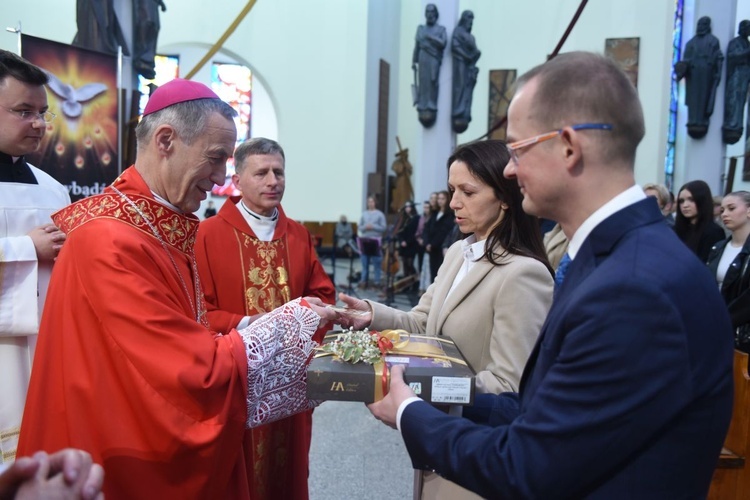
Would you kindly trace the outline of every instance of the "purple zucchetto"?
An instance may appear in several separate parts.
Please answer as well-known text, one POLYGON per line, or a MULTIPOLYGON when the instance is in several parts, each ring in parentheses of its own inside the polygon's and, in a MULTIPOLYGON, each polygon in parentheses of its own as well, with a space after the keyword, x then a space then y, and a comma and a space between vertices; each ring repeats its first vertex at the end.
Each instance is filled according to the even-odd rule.
POLYGON ((203 83, 177 78, 161 86, 150 96, 144 111, 143 117, 178 103, 200 99, 221 99, 212 90, 203 83))

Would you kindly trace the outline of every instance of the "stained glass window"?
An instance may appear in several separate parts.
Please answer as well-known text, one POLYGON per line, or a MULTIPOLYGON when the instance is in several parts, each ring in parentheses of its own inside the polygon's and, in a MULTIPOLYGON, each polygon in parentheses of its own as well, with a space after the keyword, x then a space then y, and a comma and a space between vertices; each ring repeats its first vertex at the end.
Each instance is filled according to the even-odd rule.
POLYGON ((678 103, 678 83, 675 77, 674 67, 681 57, 681 46, 683 14, 683 6, 684 0, 675 0, 675 13, 673 31, 673 46, 669 112, 667 146, 665 161, 665 184, 671 192, 673 188, 675 157, 676 131, 676 127, 678 103))
POLYGON ((157 55, 155 57, 155 78, 150 80, 138 75, 139 82, 138 89, 141 94, 139 105, 139 116, 142 116, 144 110, 152 90, 170 81, 179 76, 179 56, 175 55, 157 55))
MULTIPOLYGON (((235 119, 237 130, 237 145, 250 138, 251 124, 252 82, 252 74, 250 69, 243 65, 231 63, 223 63, 213 62, 211 76, 211 88, 224 101, 230 104, 239 114, 235 119)), ((241 194, 234 187, 231 180, 234 170, 233 158, 227 162, 227 176, 224 186, 215 186, 211 193, 218 195, 237 195, 241 194)))

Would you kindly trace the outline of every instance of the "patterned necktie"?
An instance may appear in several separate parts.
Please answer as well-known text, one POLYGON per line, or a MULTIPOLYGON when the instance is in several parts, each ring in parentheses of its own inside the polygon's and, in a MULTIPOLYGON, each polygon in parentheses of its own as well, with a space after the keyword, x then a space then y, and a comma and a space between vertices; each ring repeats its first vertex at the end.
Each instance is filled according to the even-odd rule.
POLYGON ((554 294, 556 295, 563 281, 568 268, 572 260, 567 251, 562 258, 559 264, 555 274, 554 283, 554 294))

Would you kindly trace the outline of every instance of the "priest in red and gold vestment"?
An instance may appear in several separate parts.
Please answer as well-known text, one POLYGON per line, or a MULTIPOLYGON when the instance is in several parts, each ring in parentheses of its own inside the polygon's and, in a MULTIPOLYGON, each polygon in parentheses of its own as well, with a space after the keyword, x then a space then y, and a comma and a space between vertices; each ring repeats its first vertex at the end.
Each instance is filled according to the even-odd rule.
MULTIPOLYGON (((232 181, 243 195, 226 201, 217 216, 203 221, 199 229, 196 244, 196 257, 208 307, 208 318, 212 329, 225 332, 249 322, 294 298, 313 296, 331 304, 335 303, 335 288, 318 260, 311 236, 304 226, 286 217, 280 203, 285 189, 285 158, 283 150, 277 142, 263 138, 254 138, 240 145, 235 152, 235 174, 232 181)), ((250 495, 253 500, 308 499, 308 457, 311 438, 312 410, 245 431, 244 449, 250 495)), ((313 338, 321 342, 324 332, 321 328, 313 338)))
POLYGON ((209 329, 193 251, 198 220, 193 214, 215 183, 223 181, 236 138, 235 111, 203 84, 177 79, 162 86, 152 95, 137 130, 137 161, 101 194, 79 201, 52 216, 68 237, 55 266, 45 306, 18 447, 19 455, 77 447, 89 452, 105 469, 104 493, 108 499, 249 499, 242 443, 244 429, 311 408, 305 396, 304 370, 315 344, 311 339, 323 319, 336 317, 325 308, 299 300, 288 303, 243 328, 214 333, 209 329))

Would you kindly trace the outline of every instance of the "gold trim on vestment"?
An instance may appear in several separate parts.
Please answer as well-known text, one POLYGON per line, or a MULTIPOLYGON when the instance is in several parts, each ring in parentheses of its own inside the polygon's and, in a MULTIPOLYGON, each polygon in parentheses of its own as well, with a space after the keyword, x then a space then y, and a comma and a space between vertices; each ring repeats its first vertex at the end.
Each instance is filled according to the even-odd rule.
POLYGON ((251 235, 243 234, 241 244, 253 254, 243 266, 244 296, 247 314, 255 314, 270 311, 290 301, 291 295, 288 266, 284 258, 286 254, 285 239, 281 239, 264 242, 251 235))
POLYGON ((20 435, 20 425, 6 429, 0 430, 0 463, 10 462, 15 460, 17 452, 17 441, 20 435), (13 439, 12 448, 8 450, 6 450, 4 445, 13 439))
POLYGON ((174 211, 152 199, 139 194, 126 193, 127 197, 137 206, 138 210, 117 194, 105 193, 80 200, 60 210, 53 215, 53 220, 63 232, 69 233, 88 222, 100 218, 109 218, 119 220, 133 227, 150 236, 155 237, 144 217, 155 227, 166 243, 184 254, 192 254, 199 221, 191 219, 174 211))

